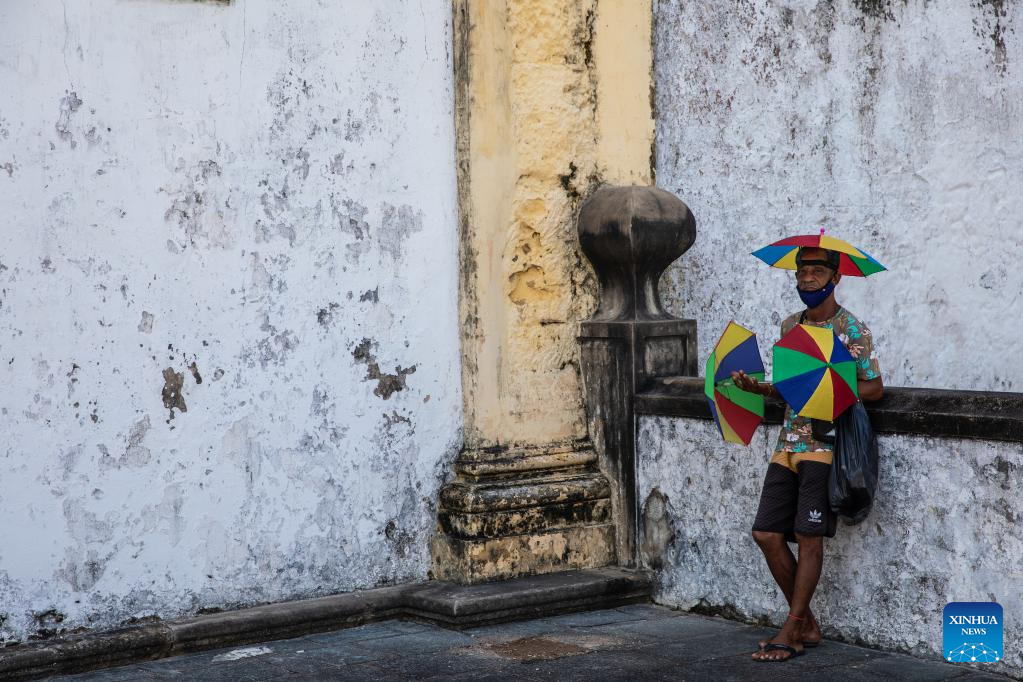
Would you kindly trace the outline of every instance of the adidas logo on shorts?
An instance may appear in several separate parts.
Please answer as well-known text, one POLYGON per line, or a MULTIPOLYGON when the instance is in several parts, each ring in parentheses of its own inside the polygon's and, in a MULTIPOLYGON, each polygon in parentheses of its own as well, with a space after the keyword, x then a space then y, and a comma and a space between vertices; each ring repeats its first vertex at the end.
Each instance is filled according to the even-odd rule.
POLYGON ((815 509, 814 509, 809 512, 808 521, 814 523, 820 523, 822 520, 822 513, 815 509))

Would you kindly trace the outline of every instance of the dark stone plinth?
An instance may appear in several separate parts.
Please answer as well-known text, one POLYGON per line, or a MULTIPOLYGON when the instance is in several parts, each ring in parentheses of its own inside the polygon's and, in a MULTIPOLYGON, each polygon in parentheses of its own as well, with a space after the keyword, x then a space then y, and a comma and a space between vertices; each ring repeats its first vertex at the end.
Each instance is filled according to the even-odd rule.
POLYGON ((696 375, 696 321, 675 319, 661 307, 657 284, 665 268, 691 246, 695 238, 695 219, 685 204, 668 192, 652 187, 607 187, 597 191, 582 207, 579 219, 579 243, 592 264, 600 283, 600 304, 592 319, 580 325, 581 367, 589 434, 600 457, 601 468, 611 481, 619 565, 636 566, 636 540, 638 533, 633 395, 661 376, 696 375))
POLYGON ((616 561, 609 480, 597 469, 597 455, 585 441, 562 446, 462 452, 455 466, 457 478, 441 488, 438 530, 432 542, 433 578, 463 584, 471 584, 520 576, 610 565, 616 561))

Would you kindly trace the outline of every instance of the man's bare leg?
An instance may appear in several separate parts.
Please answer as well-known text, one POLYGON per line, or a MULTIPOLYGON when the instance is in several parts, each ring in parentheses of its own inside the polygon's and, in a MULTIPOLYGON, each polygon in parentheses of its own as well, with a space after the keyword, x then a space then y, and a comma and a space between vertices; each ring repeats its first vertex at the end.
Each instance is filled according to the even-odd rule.
MULTIPOLYGON (((790 607, 790 612, 802 620, 787 619, 783 633, 787 627, 790 635, 794 633, 800 643, 810 642, 815 643, 820 641, 821 635, 818 625, 809 607, 809 602, 820 576, 823 558, 823 539, 819 537, 805 536, 796 536, 800 544, 800 562, 797 562, 786 542, 783 534, 758 531, 754 531, 753 535, 764 555, 773 576, 783 593, 790 607), (797 605, 793 601, 796 596, 796 584, 803 578, 808 579, 813 576, 808 598, 802 608, 803 615, 796 611, 797 605), (802 564, 804 555, 807 560, 805 568, 802 564)), ((789 641, 781 641, 781 632, 774 639, 760 643, 761 648, 772 642, 789 644, 789 641)), ((784 652, 771 651, 771 658, 784 658, 789 655, 784 652)), ((767 655, 758 651, 753 657, 760 658, 759 654, 767 655)))
MULTIPOLYGON (((791 606, 796 570, 796 560, 784 538, 784 534, 759 531, 753 531, 753 536, 763 553, 774 578, 782 591, 787 603, 791 606)), ((812 611, 808 611, 808 617, 803 622, 802 632, 804 644, 809 641, 813 645, 821 640, 821 633, 812 611)), ((767 644, 766 640, 761 643, 761 648, 767 644)))

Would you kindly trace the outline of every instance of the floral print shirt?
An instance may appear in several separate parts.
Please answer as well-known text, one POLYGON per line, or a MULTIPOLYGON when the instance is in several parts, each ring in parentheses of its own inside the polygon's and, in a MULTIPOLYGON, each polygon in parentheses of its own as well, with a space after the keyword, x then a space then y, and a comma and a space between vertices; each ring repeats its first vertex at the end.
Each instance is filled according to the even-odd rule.
MULTIPOLYGON (((862 322, 851 313, 840 306, 834 317, 822 322, 814 322, 806 319, 803 324, 833 329, 857 363, 857 380, 870 380, 880 377, 880 370, 871 332, 862 322)), ((815 440, 812 435, 811 422, 809 418, 798 416, 791 407, 787 407, 784 420, 775 451, 796 453, 833 451, 833 445, 815 440)), ((781 335, 783 336, 798 324, 803 311, 786 317, 781 324, 781 335)))

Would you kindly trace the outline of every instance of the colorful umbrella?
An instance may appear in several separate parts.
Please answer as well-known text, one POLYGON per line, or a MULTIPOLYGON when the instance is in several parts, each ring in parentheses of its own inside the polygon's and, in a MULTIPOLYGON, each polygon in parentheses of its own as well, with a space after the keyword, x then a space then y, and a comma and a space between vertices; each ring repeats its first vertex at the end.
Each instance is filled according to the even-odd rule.
POLYGON ((734 322, 730 322, 707 360, 705 375, 705 392, 713 416, 721 434, 726 441, 748 445, 764 416, 764 398, 760 395, 740 390, 732 381, 731 372, 742 370, 751 377, 763 380, 765 373, 755 334, 734 322))
POLYGON ((843 275, 860 276, 865 277, 887 269, 861 249, 851 246, 847 242, 825 235, 823 228, 819 235, 800 235, 783 239, 752 253, 770 266, 796 271, 796 255, 800 247, 815 247, 838 252, 840 260, 838 272, 843 275))
POLYGON ((858 400, 856 370, 856 362, 832 329, 802 324, 798 324, 780 339, 773 349, 774 372, 774 385, 788 404, 801 416, 831 421, 858 400))

